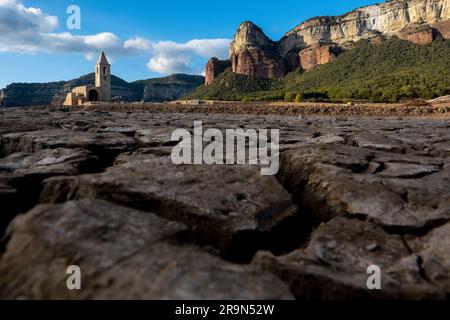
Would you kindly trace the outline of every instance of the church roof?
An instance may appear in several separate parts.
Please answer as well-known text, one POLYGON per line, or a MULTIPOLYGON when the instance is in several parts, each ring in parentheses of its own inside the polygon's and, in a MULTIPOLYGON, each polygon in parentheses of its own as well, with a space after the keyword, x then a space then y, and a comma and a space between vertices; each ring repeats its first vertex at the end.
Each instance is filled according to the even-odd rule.
POLYGON ((97 64, 108 64, 109 66, 109 63, 103 50, 102 51, 97 62, 97 64))

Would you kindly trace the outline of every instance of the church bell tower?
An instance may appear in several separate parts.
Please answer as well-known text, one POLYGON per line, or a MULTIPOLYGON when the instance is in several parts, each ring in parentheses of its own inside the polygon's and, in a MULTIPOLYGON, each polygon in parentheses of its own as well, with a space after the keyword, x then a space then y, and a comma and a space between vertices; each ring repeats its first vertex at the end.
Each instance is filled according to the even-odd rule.
POLYGON ((111 101, 111 66, 109 63, 103 50, 102 50, 101 54, 98 60, 96 65, 95 78, 95 85, 99 91, 99 101, 111 101))

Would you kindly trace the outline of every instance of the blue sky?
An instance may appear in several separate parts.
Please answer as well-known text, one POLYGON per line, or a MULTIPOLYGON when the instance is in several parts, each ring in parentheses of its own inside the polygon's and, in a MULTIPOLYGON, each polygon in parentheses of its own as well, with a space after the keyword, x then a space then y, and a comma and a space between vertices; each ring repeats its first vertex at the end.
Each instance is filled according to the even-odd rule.
POLYGON ((128 81, 149 78, 177 72, 200 73, 210 54, 226 58, 228 42, 242 21, 251 20, 262 28, 266 34, 274 40, 278 40, 288 31, 303 21, 314 16, 342 14, 362 6, 375 3, 377 1, 359 0, 339 1, 325 0, 305 1, 293 0, 271 1, 267 0, 189 1, 184 0, 156 1, 130 0, 124 1, 106 0, 0 0, 0 64, 2 68, 0 75, 0 89, 12 82, 44 82, 71 79, 93 71, 93 64, 100 47, 104 47, 112 61, 114 74, 128 81), (81 30, 68 30, 66 26, 67 17, 66 8, 73 3, 81 8, 81 30))

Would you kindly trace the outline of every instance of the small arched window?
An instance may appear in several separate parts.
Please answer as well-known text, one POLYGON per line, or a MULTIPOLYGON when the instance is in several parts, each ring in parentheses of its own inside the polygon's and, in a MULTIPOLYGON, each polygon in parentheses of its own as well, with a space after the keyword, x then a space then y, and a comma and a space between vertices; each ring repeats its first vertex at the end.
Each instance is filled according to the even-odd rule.
POLYGON ((106 74, 106 67, 103 67, 103 74, 106 74))

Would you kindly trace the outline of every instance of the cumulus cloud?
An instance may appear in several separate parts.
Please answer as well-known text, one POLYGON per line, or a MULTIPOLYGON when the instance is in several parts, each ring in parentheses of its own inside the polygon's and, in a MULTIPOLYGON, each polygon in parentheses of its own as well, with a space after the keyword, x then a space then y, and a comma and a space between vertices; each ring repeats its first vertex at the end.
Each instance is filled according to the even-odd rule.
POLYGON ((228 55, 229 39, 196 39, 183 43, 178 43, 170 41, 163 41, 152 44, 152 57, 147 65, 149 70, 163 74, 178 73, 202 73, 204 66, 193 63, 197 57, 205 58, 215 56, 223 59, 228 55))
POLYGON ((75 52, 88 53, 93 51, 97 52, 102 49, 112 52, 119 52, 123 49, 121 40, 117 36, 112 33, 105 32, 94 35, 77 36, 67 33, 59 33, 41 34, 41 37, 46 46, 43 50, 54 52, 75 52))
POLYGON ((150 50, 152 46, 152 43, 149 41, 140 37, 135 37, 137 38, 130 39, 125 41, 124 43, 124 47, 125 49, 136 50, 150 50))
POLYGON ((178 43, 170 41, 162 41, 157 43, 153 45, 154 50, 161 54, 184 53, 188 52, 192 52, 204 57, 211 57, 211 55, 220 57, 227 53, 227 51, 230 41, 229 39, 205 39, 203 40, 197 39, 182 43, 178 43))
POLYGON ((123 45, 123 41, 113 34, 106 32, 93 35, 77 36, 68 32, 58 33, 54 33, 58 26, 58 18, 44 13, 40 8, 25 7, 23 3, 17 0, 0 0, 0 51, 23 52, 79 52, 87 55, 103 48, 110 51, 115 54, 125 53, 126 49, 123 45))
POLYGON ((51 32, 56 29, 58 25, 58 21, 57 17, 44 14, 41 9, 35 8, 26 8, 22 3, 15 0, 0 0, 0 51, 32 51, 39 46, 40 39, 39 34, 47 32, 51 32))
POLYGON ((19 0, 0 0, 0 52, 9 52, 30 53, 45 52, 50 53, 57 52, 61 53, 72 52, 84 54, 87 59, 91 60, 95 58, 100 49, 104 49, 113 57, 141 54, 147 54, 151 57, 146 67, 151 71, 163 74, 178 73, 201 73, 205 59, 214 56, 225 58, 228 54, 229 39, 196 39, 181 43, 170 41, 162 41, 156 42, 137 36, 133 38, 124 40, 112 33, 106 32, 90 35, 74 35, 68 32, 55 32, 58 26, 58 18, 45 13, 39 8, 27 7, 19 0))
POLYGON ((16 0, 0 0, 0 33, 11 33, 13 32, 20 35, 31 34, 37 32, 52 32, 58 25, 58 21, 57 17, 44 14, 39 8, 32 8, 34 7, 27 8, 20 2, 16 0))
POLYGON ((162 74, 179 73, 196 73, 189 65, 190 60, 188 56, 182 57, 158 56, 156 56, 151 58, 147 65, 148 69, 155 72, 162 74))

